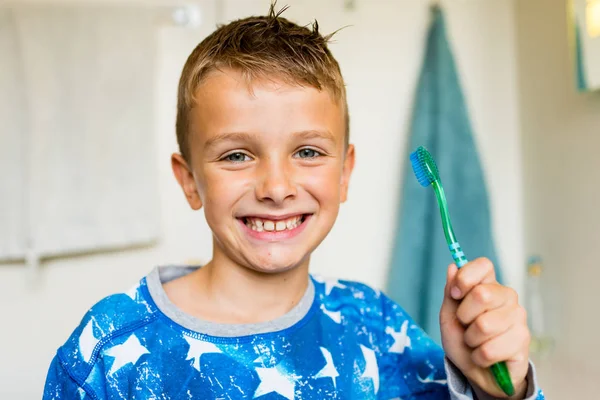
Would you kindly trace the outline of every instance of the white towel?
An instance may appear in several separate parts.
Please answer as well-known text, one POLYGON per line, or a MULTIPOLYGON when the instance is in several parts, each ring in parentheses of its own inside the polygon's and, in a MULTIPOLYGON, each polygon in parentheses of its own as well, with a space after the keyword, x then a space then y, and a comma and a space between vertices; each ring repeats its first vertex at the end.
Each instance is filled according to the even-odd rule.
MULTIPOLYGON (((12 8, 22 66, 26 101, 28 176, 26 192, 29 199, 26 215, 29 222, 26 240, 40 256, 55 256, 144 244, 157 240, 159 229, 159 213, 154 121, 156 46, 154 11, 145 7, 52 5, 48 6, 21 6, 12 8)), ((1 171, 3 181, 7 171, 1 171)))

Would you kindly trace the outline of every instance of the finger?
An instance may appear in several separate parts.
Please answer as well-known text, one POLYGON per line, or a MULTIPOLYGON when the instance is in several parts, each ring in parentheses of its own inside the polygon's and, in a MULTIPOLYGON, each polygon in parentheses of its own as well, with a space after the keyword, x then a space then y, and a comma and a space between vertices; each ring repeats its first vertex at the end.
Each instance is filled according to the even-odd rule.
POLYGON ((526 360, 527 354, 527 350, 530 340, 530 335, 529 331, 525 325, 517 324, 511 327, 508 331, 484 343, 475 349, 471 356, 473 363, 482 368, 486 368, 498 362, 507 361, 522 362, 526 360))
POLYGON ((457 300, 462 298, 475 286, 481 283, 492 283, 496 282, 494 267, 490 260, 486 258, 479 258, 468 263, 458 270, 453 286, 450 290, 452 298, 457 300))
POLYGON ((517 304, 517 293, 512 289, 496 283, 491 284, 479 284, 469 291, 469 292, 463 299, 457 310, 457 318, 465 325, 469 325, 480 315, 486 312, 506 305, 517 304))
POLYGON ((478 316, 466 330, 464 336, 464 340, 468 347, 474 348, 478 347, 484 343, 506 332, 515 325, 520 324, 526 324, 526 314, 523 308, 516 305, 503 307, 485 313, 478 316))

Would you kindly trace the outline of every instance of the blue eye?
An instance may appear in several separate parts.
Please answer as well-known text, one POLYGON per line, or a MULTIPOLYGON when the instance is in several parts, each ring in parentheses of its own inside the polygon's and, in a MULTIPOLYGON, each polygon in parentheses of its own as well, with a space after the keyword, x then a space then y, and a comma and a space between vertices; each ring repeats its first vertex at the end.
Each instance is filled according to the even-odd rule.
POLYGON ((224 158, 224 160, 236 163, 240 163, 246 161, 247 161, 251 158, 245 154, 240 152, 235 152, 237 153, 232 153, 228 155, 224 158))
POLYGON ((315 158, 321 156, 321 153, 320 153, 315 150, 309 148, 305 148, 303 149, 302 149, 296 153, 299 158, 305 158, 303 159, 311 158, 315 158))

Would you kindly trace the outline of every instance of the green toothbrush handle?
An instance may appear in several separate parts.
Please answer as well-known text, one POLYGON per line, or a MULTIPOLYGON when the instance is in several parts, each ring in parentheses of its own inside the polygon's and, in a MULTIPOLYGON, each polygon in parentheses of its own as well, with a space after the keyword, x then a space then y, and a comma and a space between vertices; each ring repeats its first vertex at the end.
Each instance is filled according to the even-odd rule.
MULTIPOLYGON (((506 395, 510 396, 514 395, 515 392, 509 372, 505 362, 500 362, 491 366, 490 370, 494 377, 496 382, 506 395)), ((463 266, 468 262, 458 242, 455 242, 449 245, 449 249, 456 264, 459 268, 463 266)))
POLYGON ((503 361, 490 366, 490 369, 498 385, 503 391, 506 395, 511 396, 515 395, 515 391, 506 363, 503 361))

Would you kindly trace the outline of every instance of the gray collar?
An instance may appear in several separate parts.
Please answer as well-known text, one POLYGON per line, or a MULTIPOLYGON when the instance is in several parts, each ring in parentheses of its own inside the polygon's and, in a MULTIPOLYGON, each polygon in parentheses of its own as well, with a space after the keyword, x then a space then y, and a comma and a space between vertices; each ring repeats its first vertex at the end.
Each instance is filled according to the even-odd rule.
POLYGON ((276 332, 292 327, 306 316, 312 306, 315 296, 315 289, 311 278, 307 290, 297 305, 285 315, 270 321, 247 324, 222 324, 200 319, 185 313, 174 305, 167 296, 162 285, 167 282, 188 274, 198 269, 200 267, 182 266, 166 266, 155 268, 146 278, 147 287, 152 299, 160 311, 173 321, 187 329, 206 335, 222 337, 237 337, 276 332))

